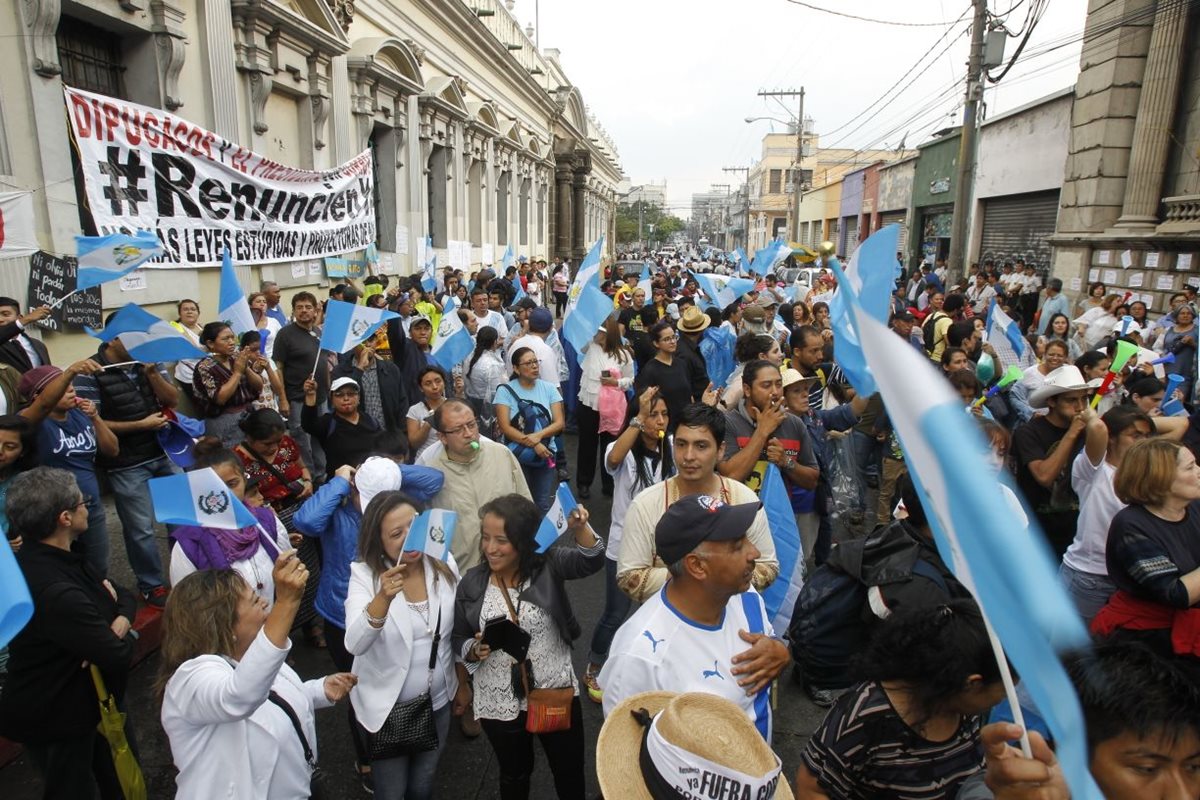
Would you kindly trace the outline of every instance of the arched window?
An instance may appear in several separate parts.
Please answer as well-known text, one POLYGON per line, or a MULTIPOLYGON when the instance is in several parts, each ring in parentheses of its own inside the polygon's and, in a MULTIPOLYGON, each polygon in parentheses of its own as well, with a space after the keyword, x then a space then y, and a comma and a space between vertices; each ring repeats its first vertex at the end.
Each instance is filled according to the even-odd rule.
POLYGON ((447 169, 448 149, 439 145, 433 145, 427 166, 428 210, 428 224, 433 247, 444 248, 448 246, 447 235, 447 169))

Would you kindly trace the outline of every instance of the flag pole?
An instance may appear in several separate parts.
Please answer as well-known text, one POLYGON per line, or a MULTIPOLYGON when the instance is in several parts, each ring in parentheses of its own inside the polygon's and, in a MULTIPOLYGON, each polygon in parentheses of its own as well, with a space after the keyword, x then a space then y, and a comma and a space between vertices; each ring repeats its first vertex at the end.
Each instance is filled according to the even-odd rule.
POLYGON ((80 290, 76 289, 51 303, 48 307, 52 310, 56 308, 80 290))
POLYGON ((136 360, 131 361, 108 364, 103 366, 101 370, 105 370, 113 368, 130 366, 142 363, 136 360))
POLYGON ((1012 713, 1014 723, 1022 728, 1020 739, 1021 749, 1025 758, 1033 759, 1028 733, 1025 726, 1024 717, 1016 692, 1010 668, 1002 646, 986 614, 982 612, 982 606, 980 606, 981 613, 987 633, 997 664, 1005 691, 1012 713))
POLYGON ((317 357, 314 363, 312 370, 310 374, 310 379, 315 378, 315 374, 320 361, 321 355, 321 349, 319 346, 318 350, 317 357))

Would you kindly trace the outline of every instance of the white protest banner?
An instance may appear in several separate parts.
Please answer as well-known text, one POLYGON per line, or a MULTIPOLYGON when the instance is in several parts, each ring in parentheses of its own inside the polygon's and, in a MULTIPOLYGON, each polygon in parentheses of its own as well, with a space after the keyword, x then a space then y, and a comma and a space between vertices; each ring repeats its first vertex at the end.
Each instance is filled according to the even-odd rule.
POLYGON ((219 266, 224 248, 228 248, 235 263, 246 265, 302 260, 362 250, 376 239, 371 152, 367 151, 333 170, 313 171, 286 166, 244 148, 171 113, 64 86, 70 129, 81 161, 85 194, 99 235, 143 229, 155 231, 164 248, 164 257, 146 267, 219 266))
POLYGON ((34 231, 34 209, 32 192, 0 192, 0 258, 7 258, 32 255, 39 250, 34 231))

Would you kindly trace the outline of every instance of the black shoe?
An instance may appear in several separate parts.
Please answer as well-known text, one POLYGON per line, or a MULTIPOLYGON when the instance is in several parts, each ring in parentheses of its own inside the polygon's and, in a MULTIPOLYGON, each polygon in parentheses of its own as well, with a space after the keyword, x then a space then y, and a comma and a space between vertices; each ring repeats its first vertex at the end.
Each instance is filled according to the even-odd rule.
POLYGON ((557 476, 559 483, 569 483, 571 478, 569 470, 565 467, 561 466, 557 468, 557 476))
POLYGON ((148 606, 161 610, 165 607, 169 592, 165 587, 160 585, 142 593, 143 598, 148 606))
POLYGON ((578 486, 577 493, 578 499, 590 499, 590 487, 586 486, 578 486))
POLYGON ((879 489, 879 476, 875 474, 867 474, 866 478, 866 482, 869 488, 875 489, 879 489))

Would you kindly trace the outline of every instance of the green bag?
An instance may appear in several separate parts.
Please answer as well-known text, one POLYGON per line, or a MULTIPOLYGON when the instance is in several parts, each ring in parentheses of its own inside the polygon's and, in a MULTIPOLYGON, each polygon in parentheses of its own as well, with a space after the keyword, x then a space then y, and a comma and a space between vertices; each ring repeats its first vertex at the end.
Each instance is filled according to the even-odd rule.
POLYGON ((91 665, 90 669, 97 693, 101 717, 98 728, 109 744, 119 782, 126 800, 147 800, 147 793, 143 773, 137 760, 130 747, 125 734, 125 714, 118 710, 115 699, 107 690, 98 667, 91 665))

